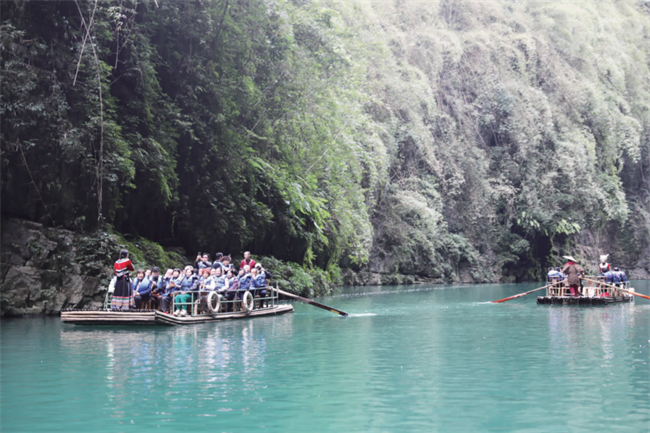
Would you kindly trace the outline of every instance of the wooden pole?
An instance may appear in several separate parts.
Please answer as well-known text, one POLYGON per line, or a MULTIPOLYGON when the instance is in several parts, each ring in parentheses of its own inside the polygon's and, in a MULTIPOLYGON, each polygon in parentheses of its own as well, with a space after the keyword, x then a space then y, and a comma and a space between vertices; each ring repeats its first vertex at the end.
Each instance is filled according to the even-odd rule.
POLYGON ((650 296, 648 296, 634 292, 628 290, 623 288, 606 283, 584 278, 581 279, 592 282, 618 290, 621 290, 627 293, 650 300, 650 296))
POLYGON ((272 287, 266 287, 271 289, 284 296, 312 305, 316 307, 321 308, 342 316, 347 318, 348 313, 306 298, 301 297, 272 287))
POLYGON ((548 288, 555 284, 555 283, 526 292, 522 293, 509 297, 494 301, 491 302, 494 303, 500 303, 504 302, 521 297, 522 297, 533 292, 548 288))

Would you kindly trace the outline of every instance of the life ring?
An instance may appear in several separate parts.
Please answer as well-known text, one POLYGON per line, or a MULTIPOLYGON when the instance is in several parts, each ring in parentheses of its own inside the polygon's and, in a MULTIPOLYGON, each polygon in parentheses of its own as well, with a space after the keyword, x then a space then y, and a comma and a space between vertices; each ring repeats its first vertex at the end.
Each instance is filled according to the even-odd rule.
POLYGON ((252 311, 254 307, 254 300, 253 296, 250 291, 246 290, 242 298, 242 306, 244 310, 248 315, 252 311))
POLYGON ((208 294, 207 299, 207 305, 210 312, 214 314, 218 313, 220 308, 220 303, 221 297, 217 292, 213 291, 212 291, 208 294), (215 298, 216 296, 216 306, 213 307, 213 298, 215 298))

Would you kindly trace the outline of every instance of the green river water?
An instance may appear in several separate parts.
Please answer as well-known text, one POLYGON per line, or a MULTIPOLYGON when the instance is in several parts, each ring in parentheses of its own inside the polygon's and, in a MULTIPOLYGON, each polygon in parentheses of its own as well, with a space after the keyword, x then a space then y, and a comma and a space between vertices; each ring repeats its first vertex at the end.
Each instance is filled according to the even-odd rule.
MULTIPOLYGON (((347 319, 304 304, 294 304, 296 313, 282 316, 181 327, 93 327, 61 324, 58 317, 1 320, 0 432, 178 432, 493 432, 650 432, 650 301, 637 298, 635 303, 593 307, 535 305, 535 293, 500 305, 487 302, 538 287, 535 283, 503 285, 369 287, 344 289, 344 294, 321 301, 351 313, 347 319)), ((638 292, 650 294, 649 281, 633 282, 638 292)))

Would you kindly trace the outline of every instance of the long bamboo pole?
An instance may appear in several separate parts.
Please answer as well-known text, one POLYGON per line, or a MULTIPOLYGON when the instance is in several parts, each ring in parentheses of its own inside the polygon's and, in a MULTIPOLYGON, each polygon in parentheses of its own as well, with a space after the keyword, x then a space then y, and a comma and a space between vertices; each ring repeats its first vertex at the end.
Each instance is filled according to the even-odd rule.
POLYGON ((309 299, 298 296, 281 290, 271 287, 267 287, 277 292, 278 293, 290 298, 295 299, 300 301, 329 311, 340 315, 346 317, 349 315, 345 312, 309 299))
POLYGON ((545 289, 554 285, 555 283, 526 292, 522 293, 509 297, 494 301, 491 302, 494 303, 500 303, 504 302, 521 297, 540 290, 545 289))

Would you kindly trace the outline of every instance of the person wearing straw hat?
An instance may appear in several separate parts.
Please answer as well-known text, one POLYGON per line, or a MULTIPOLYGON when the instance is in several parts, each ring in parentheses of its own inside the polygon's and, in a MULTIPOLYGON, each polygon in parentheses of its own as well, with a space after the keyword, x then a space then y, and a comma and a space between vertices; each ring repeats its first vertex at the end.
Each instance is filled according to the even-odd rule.
POLYGON ((577 262, 572 256, 563 256, 567 261, 561 272, 567 275, 567 282, 570 288, 571 296, 577 297, 581 295, 579 288, 581 283, 580 276, 584 276, 584 270, 577 262))

